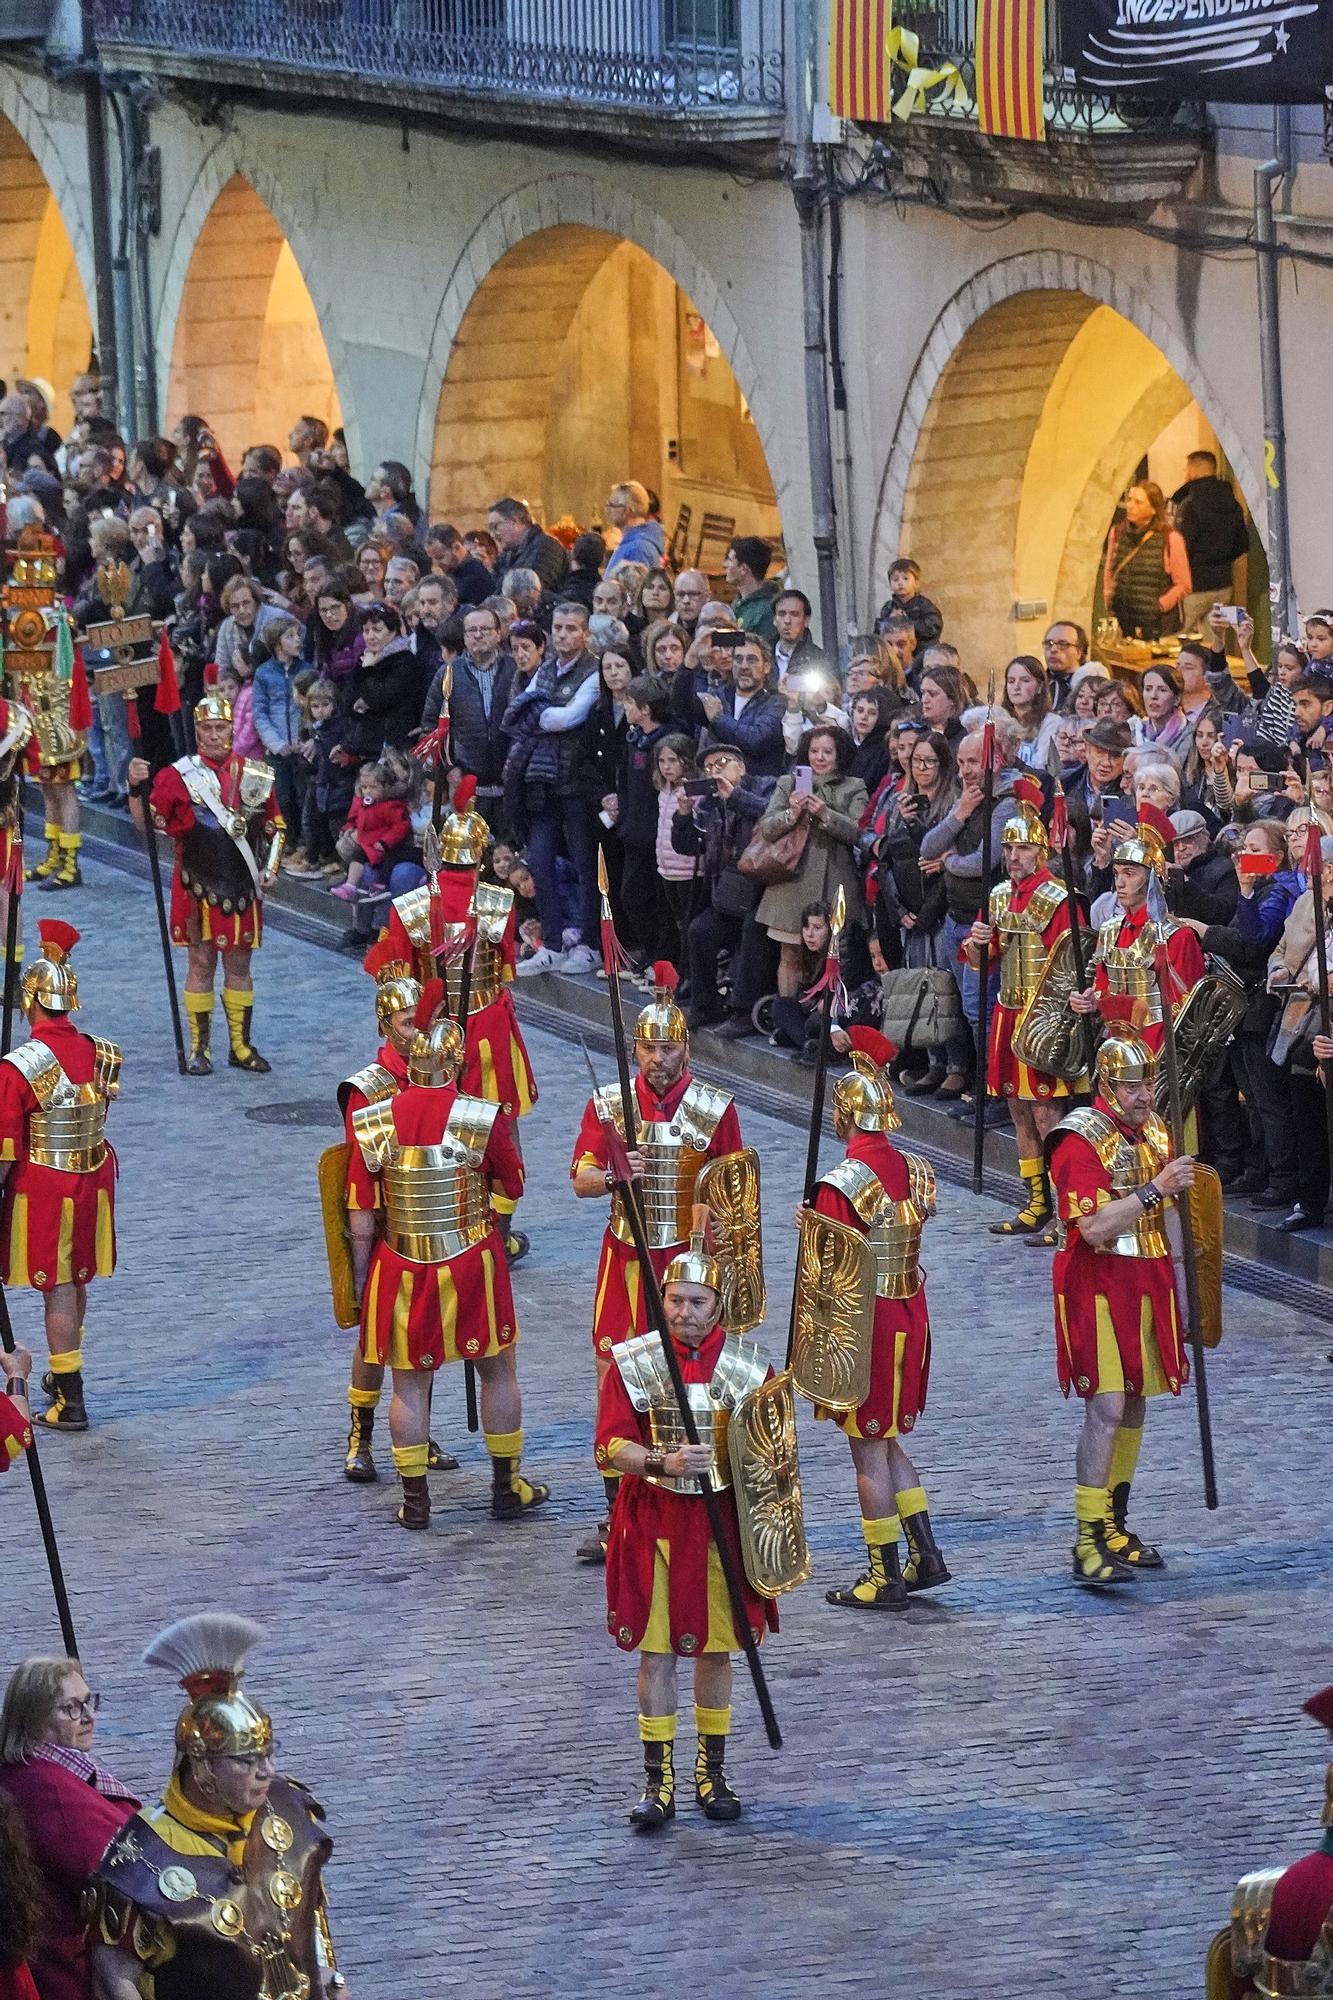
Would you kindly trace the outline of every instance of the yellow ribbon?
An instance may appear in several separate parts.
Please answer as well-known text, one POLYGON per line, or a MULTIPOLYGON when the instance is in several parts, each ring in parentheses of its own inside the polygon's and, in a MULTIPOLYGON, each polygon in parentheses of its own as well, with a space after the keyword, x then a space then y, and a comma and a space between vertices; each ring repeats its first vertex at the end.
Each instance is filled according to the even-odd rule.
POLYGON ((1279 489, 1280 483, 1276 469, 1276 454, 1274 441, 1266 439, 1264 447, 1264 458, 1266 479, 1270 487, 1275 490, 1279 489))
POLYGON ((948 107, 967 105, 970 100, 965 82, 956 65, 947 61, 932 69, 920 67, 920 39, 914 31, 900 27, 891 27, 887 41, 889 63, 907 71, 904 87, 892 107, 893 116, 906 121, 914 112, 926 108, 927 93, 941 86, 946 86, 939 102, 948 107))

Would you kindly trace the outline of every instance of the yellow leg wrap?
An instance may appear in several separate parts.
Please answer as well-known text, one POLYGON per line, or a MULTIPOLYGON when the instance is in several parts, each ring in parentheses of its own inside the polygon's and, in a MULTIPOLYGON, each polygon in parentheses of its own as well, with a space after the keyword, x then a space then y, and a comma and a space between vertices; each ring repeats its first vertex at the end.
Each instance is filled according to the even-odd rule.
POLYGON ((1120 1484, 1132 1485, 1140 1453, 1144 1429, 1142 1425, 1133 1429, 1122 1424, 1117 1429, 1114 1440, 1108 1488, 1112 1491, 1120 1484))
POLYGON ((78 1373, 83 1365, 82 1345, 76 1348, 59 1352, 52 1352, 49 1356, 50 1371, 57 1376, 78 1373))
POLYGON ((918 1486, 900 1491, 897 1496, 899 1519, 928 1511, 928 1500, 924 1487, 918 1486))
POLYGON ((867 1549, 869 1567, 867 1576, 852 1586, 852 1595, 863 1602, 874 1603, 889 1580, 884 1553, 885 1548, 896 1548, 900 1531, 899 1515, 895 1514, 878 1519, 862 1519, 862 1529, 867 1549))
POLYGON ((378 1389, 372 1390, 349 1386, 347 1393, 348 1405, 354 1409, 375 1409, 381 1400, 382 1391, 378 1389))
POLYGON ((732 1712, 730 1705, 722 1708, 703 1707, 696 1703, 695 1708, 696 1731, 700 1737, 706 1736, 725 1737, 729 1735, 732 1712))
POLYGON ((396 1470, 401 1478, 424 1477, 427 1472, 428 1444, 424 1444, 405 1447, 392 1446, 392 1454, 396 1470))
POLYGON ((231 1047, 239 1059, 249 1055, 249 1045, 245 1039, 246 1013, 254 1007, 254 989, 236 989, 224 987, 222 993, 223 1008, 226 1016, 231 1047))
POLYGON ((520 1429, 510 1433, 484 1433, 484 1440, 487 1451, 494 1458, 502 1457, 516 1459, 521 1457, 524 1433, 520 1429))
POLYGON ((647 1716, 640 1713, 638 1719, 640 1739, 645 1742, 671 1743, 675 1741, 677 1721, 675 1714, 664 1716, 647 1716))
POLYGON ((55 873, 60 861, 60 825, 47 820, 44 824, 44 836, 47 842, 47 851, 40 861, 27 871, 27 879, 44 879, 55 873))
POLYGON ((1075 1517, 1078 1524, 1078 1553, 1092 1552, 1092 1528, 1105 1520, 1109 1504, 1109 1490, 1105 1487, 1094 1488, 1075 1484, 1075 1517))

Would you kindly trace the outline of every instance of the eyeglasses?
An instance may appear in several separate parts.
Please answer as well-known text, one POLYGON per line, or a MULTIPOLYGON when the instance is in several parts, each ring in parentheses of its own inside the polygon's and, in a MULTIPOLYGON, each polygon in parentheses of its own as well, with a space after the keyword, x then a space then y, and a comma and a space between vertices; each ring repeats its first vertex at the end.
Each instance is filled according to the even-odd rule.
POLYGON ((86 1699, 70 1699, 56 1706, 55 1713, 71 1723, 84 1718, 94 1719, 100 1708, 100 1693, 92 1691, 86 1699))

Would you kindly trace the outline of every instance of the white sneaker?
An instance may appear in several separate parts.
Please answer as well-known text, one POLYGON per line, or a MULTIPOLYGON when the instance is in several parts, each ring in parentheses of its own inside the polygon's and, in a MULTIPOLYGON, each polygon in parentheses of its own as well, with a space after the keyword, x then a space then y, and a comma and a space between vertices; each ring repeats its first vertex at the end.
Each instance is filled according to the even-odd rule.
POLYGON ((556 952, 544 946, 531 957, 520 962, 516 968, 517 976, 528 976, 551 972, 563 971, 566 967, 567 954, 563 951, 556 952))
POLYGON ((589 945, 579 942, 566 954, 563 969, 567 974, 574 976, 586 976, 598 970, 601 965, 601 958, 589 945))

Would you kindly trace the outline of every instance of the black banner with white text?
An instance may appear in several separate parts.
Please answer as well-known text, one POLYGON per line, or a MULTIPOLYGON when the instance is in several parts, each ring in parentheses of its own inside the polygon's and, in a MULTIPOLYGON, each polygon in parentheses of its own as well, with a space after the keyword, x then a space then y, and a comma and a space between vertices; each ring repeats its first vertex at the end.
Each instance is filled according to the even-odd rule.
POLYGON ((1059 0, 1062 57, 1080 85, 1100 93, 1191 101, 1301 104, 1323 102, 1326 85, 1333 81, 1333 0, 1059 0))

